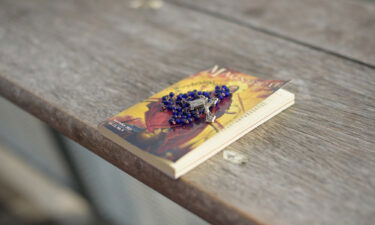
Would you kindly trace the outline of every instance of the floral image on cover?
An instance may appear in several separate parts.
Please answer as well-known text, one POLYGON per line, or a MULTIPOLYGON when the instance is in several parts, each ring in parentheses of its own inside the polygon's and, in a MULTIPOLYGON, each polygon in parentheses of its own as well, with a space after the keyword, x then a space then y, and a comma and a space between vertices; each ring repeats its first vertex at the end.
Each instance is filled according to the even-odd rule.
POLYGON ((189 152, 193 150, 208 139, 227 127, 230 123, 237 120, 248 111, 272 94, 284 85, 288 81, 280 80, 265 80, 229 69, 220 69, 215 67, 212 69, 204 71, 186 78, 141 102, 121 112, 108 120, 104 124, 105 127, 129 143, 137 147, 141 150, 165 159, 175 162, 189 152), (216 120, 212 123, 208 123, 203 120, 195 122, 186 126, 172 127, 168 121, 171 117, 171 112, 161 110, 161 98, 171 92, 178 94, 187 92, 192 90, 207 91, 213 91, 217 85, 226 85, 230 90, 232 96, 221 101, 217 106, 213 108, 212 113, 216 116, 216 120))

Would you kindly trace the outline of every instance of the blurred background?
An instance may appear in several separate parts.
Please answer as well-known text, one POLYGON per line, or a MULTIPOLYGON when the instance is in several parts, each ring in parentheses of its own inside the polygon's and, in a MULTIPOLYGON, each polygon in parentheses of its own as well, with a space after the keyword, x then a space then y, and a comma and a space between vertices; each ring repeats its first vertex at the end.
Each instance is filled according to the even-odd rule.
POLYGON ((42 122, 1 97, 0 98, 0 224, 18 225, 71 224, 83 225, 110 224, 116 225, 147 224, 158 224, 162 225, 175 224, 190 224, 199 225, 208 223, 146 186, 92 153, 88 150, 58 133, 42 122))

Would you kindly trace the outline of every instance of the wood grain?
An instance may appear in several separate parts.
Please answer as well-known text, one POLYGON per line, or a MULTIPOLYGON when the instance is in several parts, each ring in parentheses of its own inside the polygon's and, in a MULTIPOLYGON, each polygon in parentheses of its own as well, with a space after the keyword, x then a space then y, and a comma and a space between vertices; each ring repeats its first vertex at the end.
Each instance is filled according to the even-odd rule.
POLYGON ((0 94, 47 123, 51 126, 157 191, 210 222, 217 224, 370 224, 375 220, 375 125, 374 89, 375 81, 375 71, 369 67, 266 34, 186 8, 167 3, 159 10, 141 9, 137 10, 129 8, 127 2, 117 0, 105 1, 0 0, 0 94), (217 64, 266 78, 294 79, 288 89, 296 94, 297 101, 295 105, 234 143, 226 149, 244 154, 249 158, 245 165, 233 164, 223 159, 222 154, 218 154, 178 180, 172 180, 138 158, 103 137, 97 130, 97 124, 107 118, 190 74, 203 70, 217 64))
POLYGON ((222 19, 231 21, 248 27, 260 31, 313 48, 325 51, 339 55, 349 59, 360 61, 375 66, 375 4, 369 1, 357 0, 335 0, 331 1, 321 0, 240 0, 233 1, 221 0, 212 1, 210 0, 194 0, 190 1, 178 0, 167 0, 186 7, 196 9, 202 12, 211 14, 222 19))

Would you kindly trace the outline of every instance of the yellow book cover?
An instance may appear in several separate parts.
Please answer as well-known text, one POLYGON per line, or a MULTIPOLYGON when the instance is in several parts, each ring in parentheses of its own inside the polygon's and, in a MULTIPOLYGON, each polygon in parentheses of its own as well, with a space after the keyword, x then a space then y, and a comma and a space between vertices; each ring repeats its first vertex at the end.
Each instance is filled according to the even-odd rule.
POLYGON ((105 121, 100 125, 127 142, 135 146, 140 150, 173 162, 177 161, 228 126, 265 99, 281 88, 288 81, 282 80, 266 80, 232 70, 215 66, 214 68, 197 73, 182 80, 137 104, 121 112, 105 121), (192 90, 209 91, 214 90, 217 85, 226 85, 230 90, 231 96, 221 101, 217 106, 212 109, 212 113, 216 115, 216 120, 212 123, 205 122, 204 120, 194 122, 188 125, 180 126, 171 126, 168 121, 171 117, 171 112, 162 109, 161 98, 171 92, 177 93, 185 93, 192 90))

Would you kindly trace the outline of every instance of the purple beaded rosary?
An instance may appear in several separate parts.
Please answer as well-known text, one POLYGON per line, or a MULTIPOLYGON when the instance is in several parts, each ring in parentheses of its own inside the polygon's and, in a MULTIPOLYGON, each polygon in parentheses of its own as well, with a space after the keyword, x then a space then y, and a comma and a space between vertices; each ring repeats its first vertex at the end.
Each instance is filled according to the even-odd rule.
POLYGON ((222 86, 216 86, 214 92, 198 91, 196 90, 185 93, 181 93, 176 96, 172 91, 167 95, 162 97, 162 109, 172 112, 172 116, 169 120, 170 125, 186 125, 191 123, 195 121, 199 121, 203 118, 205 118, 205 121, 210 123, 215 122, 216 116, 212 114, 210 109, 218 104, 222 100, 232 95, 228 87, 224 85, 222 86))

